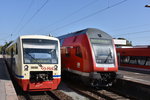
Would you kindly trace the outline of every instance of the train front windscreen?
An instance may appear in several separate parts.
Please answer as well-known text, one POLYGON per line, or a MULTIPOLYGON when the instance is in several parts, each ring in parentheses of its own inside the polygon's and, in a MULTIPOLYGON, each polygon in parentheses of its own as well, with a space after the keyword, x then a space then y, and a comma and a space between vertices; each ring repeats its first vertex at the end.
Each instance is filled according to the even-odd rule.
POLYGON ((58 64, 58 42, 54 40, 38 39, 22 39, 23 48, 23 52, 24 64, 58 64))
POLYGON ((114 49, 113 45, 112 40, 106 39, 98 39, 94 38, 96 39, 90 39, 93 49, 95 55, 96 63, 99 64, 108 64, 112 65, 113 68, 114 65, 114 51, 113 47, 114 49))

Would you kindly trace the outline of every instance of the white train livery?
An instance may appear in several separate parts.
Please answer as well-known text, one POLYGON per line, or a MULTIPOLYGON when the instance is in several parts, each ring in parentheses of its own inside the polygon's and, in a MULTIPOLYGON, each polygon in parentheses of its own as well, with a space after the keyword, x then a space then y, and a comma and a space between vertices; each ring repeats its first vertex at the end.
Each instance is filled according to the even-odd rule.
POLYGON ((19 38, 6 48, 6 53, 5 58, 8 65, 10 71, 24 91, 47 91, 55 89, 57 89, 58 86, 61 80, 61 72, 60 49, 60 44, 58 39, 54 37, 38 35, 28 35, 24 36, 20 36, 19 38))

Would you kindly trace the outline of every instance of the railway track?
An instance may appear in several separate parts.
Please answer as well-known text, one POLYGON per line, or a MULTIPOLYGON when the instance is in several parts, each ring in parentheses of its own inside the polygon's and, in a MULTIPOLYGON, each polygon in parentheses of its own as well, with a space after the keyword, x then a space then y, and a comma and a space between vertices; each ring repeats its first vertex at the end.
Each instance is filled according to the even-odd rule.
MULTIPOLYGON (((72 98, 62 92, 58 90, 49 91, 41 92, 26 92, 21 89, 21 88, 12 76, 12 75, 8 69, 10 76, 11 79, 17 94, 18 98, 18 100, 74 100, 72 98)), ((8 66, 6 62, 7 68, 8 66)))
POLYGON ((66 95, 58 90, 53 90, 55 91, 51 91, 39 92, 26 92, 22 95, 18 96, 18 99, 21 100, 72 100, 72 98, 66 95))
MULTIPOLYGON (((122 96, 117 93, 107 90, 97 90, 87 89, 87 87, 82 84, 78 84, 75 82, 71 82, 65 81, 65 82, 68 86, 70 88, 76 92, 90 99, 91 100, 130 100, 130 98, 123 96, 122 96)), ((45 92, 26 92, 22 91, 22 90, 15 81, 13 81, 13 83, 15 87, 16 93, 17 91, 18 99, 21 100, 73 100, 72 98, 62 92, 58 90, 56 90, 45 92)), ((13 78, 12 78, 11 76, 12 80, 14 80, 13 78)))
POLYGON ((89 87, 87 87, 82 84, 77 84, 74 82, 75 83, 71 83, 67 82, 67 86, 79 94, 80 94, 90 99, 91 100, 132 100, 130 99, 134 100, 133 99, 124 95, 118 94, 120 93, 115 92, 110 89, 106 89, 96 90, 89 87))
POLYGON ((106 99, 107 100, 131 100, 127 97, 125 97, 110 91, 106 90, 98 90, 96 91, 90 91, 93 93, 101 97, 106 99))
POLYGON ((121 96, 115 93, 105 90, 83 90, 78 88, 70 87, 71 89, 80 94, 90 99, 91 100, 91 99, 94 100, 132 100, 126 97, 122 96, 121 96))
MULTIPOLYGON (((54 100, 54 98, 50 96, 46 93, 42 92, 34 92, 32 93, 26 92, 22 95, 19 95, 18 98, 20 100, 54 100)), ((58 98, 58 100, 59 100, 59 99, 58 98)))

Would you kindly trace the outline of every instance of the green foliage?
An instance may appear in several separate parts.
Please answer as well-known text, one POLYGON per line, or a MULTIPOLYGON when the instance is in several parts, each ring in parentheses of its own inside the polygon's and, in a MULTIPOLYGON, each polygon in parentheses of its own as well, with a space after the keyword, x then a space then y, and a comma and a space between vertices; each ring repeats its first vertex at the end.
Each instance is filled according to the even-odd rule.
POLYGON ((4 46, 0 46, 0 54, 2 54, 2 47, 4 46))
POLYGON ((127 40, 127 44, 125 45, 129 46, 132 46, 132 42, 127 40))
POLYGON ((4 53, 5 49, 14 41, 9 41, 11 42, 5 42, 5 45, 1 46, 0 47, 0 54, 4 53))

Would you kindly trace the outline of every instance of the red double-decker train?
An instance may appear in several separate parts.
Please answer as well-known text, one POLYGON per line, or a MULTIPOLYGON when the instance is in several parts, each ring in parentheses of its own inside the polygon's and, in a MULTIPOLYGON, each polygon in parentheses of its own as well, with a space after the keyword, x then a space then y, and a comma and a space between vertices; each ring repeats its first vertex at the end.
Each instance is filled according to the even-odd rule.
POLYGON ((87 28, 87 29, 82 30, 64 35, 58 37, 60 41, 61 46, 62 68, 63 74, 64 74, 71 77, 71 78, 75 77, 78 79, 80 79, 85 83, 92 86, 96 87, 103 86, 107 86, 111 85, 114 80, 115 80, 117 75, 116 72, 118 71, 118 67, 116 53, 115 46, 112 37, 106 33, 98 29, 91 28, 87 28))
POLYGON ((133 47, 131 48, 119 48, 115 49, 117 50, 117 53, 119 61, 118 61, 121 67, 122 66, 128 67, 135 68, 150 69, 150 47, 133 47))

